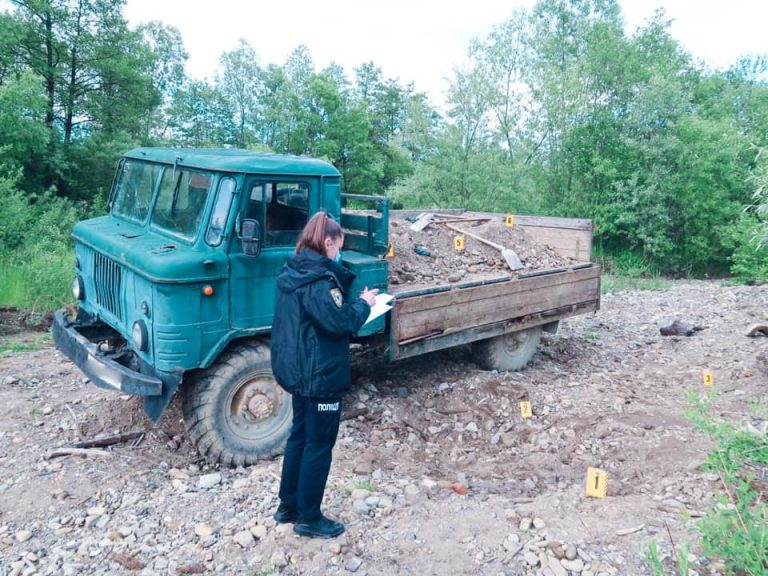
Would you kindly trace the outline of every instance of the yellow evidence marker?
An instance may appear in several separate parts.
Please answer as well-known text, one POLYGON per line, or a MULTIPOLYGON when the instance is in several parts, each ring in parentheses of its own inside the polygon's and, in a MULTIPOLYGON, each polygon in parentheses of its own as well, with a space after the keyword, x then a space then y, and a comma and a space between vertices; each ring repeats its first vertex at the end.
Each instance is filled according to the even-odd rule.
POLYGON ((454 249, 459 252, 464 250, 465 246, 465 242, 464 237, 463 235, 458 235, 453 237, 454 245, 454 249))
POLYGON ((590 496, 598 498, 604 498, 607 494, 607 473, 602 470, 590 467, 587 471, 587 477, 586 492, 587 496, 590 496))
POLYGON ((710 370, 705 370, 703 374, 703 382, 704 386, 713 386, 715 380, 713 372, 710 370))
POLYGON ((513 227, 515 224, 515 216, 513 215, 506 215, 505 220, 505 225, 508 227, 513 227))
POLYGON ((530 401, 520 401, 520 410, 522 418, 532 418, 532 406, 530 401))
POLYGON ((389 247, 385 257, 390 258, 394 257, 394 246, 390 242, 389 247))

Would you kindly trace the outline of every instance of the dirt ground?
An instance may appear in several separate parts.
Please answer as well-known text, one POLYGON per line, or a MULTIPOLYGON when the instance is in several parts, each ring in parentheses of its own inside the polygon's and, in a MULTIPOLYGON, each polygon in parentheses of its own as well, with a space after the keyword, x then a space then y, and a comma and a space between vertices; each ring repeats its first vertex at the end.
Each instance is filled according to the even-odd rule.
MULTIPOLYGON (((468 347, 388 365, 368 360, 355 368, 355 389, 344 408, 365 413, 342 423, 326 497, 325 512, 347 523, 346 535, 331 541, 309 541, 274 523, 280 461, 267 461, 247 469, 212 469, 202 463, 184 435, 176 402, 156 427, 144 418, 136 399, 96 389, 50 345, 33 352, 5 352, 0 363, 0 574, 216 574, 523 575, 651 575, 641 550, 653 540, 667 558, 674 544, 688 544, 695 575, 724 573, 721 565, 701 559, 696 524, 712 503, 720 480, 700 468, 710 444, 684 417, 690 389, 703 393, 703 371, 714 373, 715 416, 761 429, 768 411, 768 337, 745 337, 746 327, 768 317, 768 288, 682 280, 659 292, 628 291, 604 296, 600 312, 562 322, 559 333, 546 336, 528 369, 515 373, 484 372, 474 364, 468 347), (143 438, 84 455, 46 458, 54 449, 98 435, 142 431, 143 438), (595 498, 584 494, 588 467, 603 469, 609 478, 606 498, 595 498), (677 319, 704 328, 690 336, 661 336, 659 329, 677 319), (521 418, 519 401, 530 400, 534 417, 521 418)), ((7 343, 30 335, 0 336, 7 343)))

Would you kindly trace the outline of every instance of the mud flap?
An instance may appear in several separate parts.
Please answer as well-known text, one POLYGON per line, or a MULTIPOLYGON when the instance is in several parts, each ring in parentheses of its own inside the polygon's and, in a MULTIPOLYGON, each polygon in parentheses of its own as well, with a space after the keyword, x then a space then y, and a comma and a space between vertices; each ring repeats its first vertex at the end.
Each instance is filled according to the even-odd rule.
POLYGON ((168 406, 173 396, 181 383, 182 379, 181 374, 177 375, 169 374, 163 374, 161 378, 163 382, 162 394, 158 396, 144 396, 144 408, 145 412, 152 422, 156 424, 168 406))

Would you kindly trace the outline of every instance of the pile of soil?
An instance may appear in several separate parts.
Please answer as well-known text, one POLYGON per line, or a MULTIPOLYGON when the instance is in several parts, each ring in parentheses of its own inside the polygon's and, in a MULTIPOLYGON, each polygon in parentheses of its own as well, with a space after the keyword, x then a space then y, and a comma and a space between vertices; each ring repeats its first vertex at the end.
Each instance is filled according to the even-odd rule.
MULTIPOLYGON (((537 242, 518 226, 508 227, 501 218, 482 221, 450 222, 452 227, 468 232, 514 251, 523 263, 525 267, 515 272, 508 266, 500 251, 464 234, 464 251, 456 251, 453 239, 461 234, 443 224, 432 223, 420 231, 411 230, 413 217, 390 220, 390 239, 395 255, 389 259, 389 282, 394 286, 442 285, 453 283, 478 281, 505 276, 515 276, 536 271, 574 265, 576 260, 560 255, 548 246, 537 242)), ((461 218, 483 218, 480 214, 464 213, 461 218)))

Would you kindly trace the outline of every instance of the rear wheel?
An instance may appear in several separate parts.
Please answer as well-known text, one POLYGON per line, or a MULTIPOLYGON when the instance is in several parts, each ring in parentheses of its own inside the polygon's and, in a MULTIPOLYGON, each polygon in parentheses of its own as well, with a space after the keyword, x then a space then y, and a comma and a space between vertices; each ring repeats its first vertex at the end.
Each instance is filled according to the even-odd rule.
POLYGON ((525 367, 536 352, 540 340, 542 329, 541 325, 519 331, 513 332, 473 343, 473 356, 476 362, 482 367, 489 370, 512 371, 520 370, 525 367))
POLYGON ((200 453, 211 462, 219 462, 228 466, 247 466, 260 460, 281 454, 290 431, 292 420, 291 396, 279 387, 271 371, 269 346, 264 341, 251 345, 238 345, 222 354, 212 366, 191 375, 183 389, 183 416, 189 437, 200 453))

